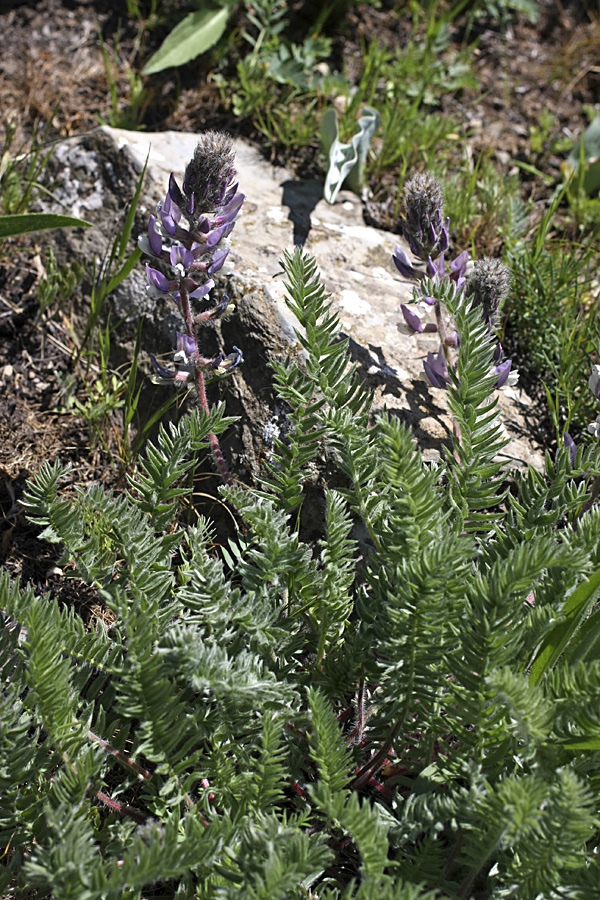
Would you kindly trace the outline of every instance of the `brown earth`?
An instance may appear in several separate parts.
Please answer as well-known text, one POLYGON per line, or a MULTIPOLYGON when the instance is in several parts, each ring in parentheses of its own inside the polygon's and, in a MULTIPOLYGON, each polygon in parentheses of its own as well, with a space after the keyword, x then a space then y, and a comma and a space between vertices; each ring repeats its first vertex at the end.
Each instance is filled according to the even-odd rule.
MULTIPOLYGON (((71 462, 74 467, 65 489, 99 480, 119 490, 123 482, 123 470, 109 458, 118 458, 118 428, 108 417, 104 427, 104 443, 91 440, 87 424, 64 409, 68 377, 73 378, 82 397, 83 368, 73 366, 73 346, 68 308, 38 321, 37 285, 42 271, 40 248, 34 237, 6 243, 0 255, 0 562, 41 591, 59 592, 64 602, 73 599, 92 617, 100 612, 93 592, 76 582, 67 582, 56 567, 56 549, 37 540, 38 529, 27 524, 18 503, 25 481, 45 461, 71 462)), ((478 38, 473 64, 482 90, 444 98, 443 110, 464 123, 464 145, 473 154, 487 147, 501 164, 514 159, 558 177, 561 157, 552 152, 553 143, 561 136, 575 140, 587 123, 584 106, 600 107, 600 34, 592 3, 542 0, 540 21, 534 26, 519 16, 502 31, 488 23, 479 23, 469 39, 478 38), (551 110, 555 118, 544 147, 532 156, 529 130, 538 127, 543 110, 551 110)), ((128 97, 127 66, 140 67, 165 37, 168 22, 145 37, 135 22, 125 18, 120 24, 113 3, 58 0, 25 3, 5 1, 0 8, 3 48, 0 60, 0 108, 5 123, 16 123, 13 147, 27 149, 33 133, 52 141, 96 128, 99 116, 109 117, 110 95, 99 39, 99 31, 113 60, 118 97, 128 97)), ((236 121, 223 105, 216 85, 210 79, 210 57, 144 80, 147 89, 140 120, 150 130, 223 128, 258 142, 260 137, 247 121, 236 121)), ((392 47, 408 39, 411 16, 397 3, 384 2, 379 10, 367 5, 352 8, 330 33, 333 40, 332 69, 346 67, 350 75, 358 76, 363 42, 375 40, 392 47)), ((322 173, 317 135, 312 145, 284 158, 302 177, 322 173)), ((523 171, 524 190, 542 209, 552 187, 523 171)), ((292 3, 292 24, 305 35, 304 3, 292 3)), ((465 36, 458 31, 451 37, 456 48, 465 36)))

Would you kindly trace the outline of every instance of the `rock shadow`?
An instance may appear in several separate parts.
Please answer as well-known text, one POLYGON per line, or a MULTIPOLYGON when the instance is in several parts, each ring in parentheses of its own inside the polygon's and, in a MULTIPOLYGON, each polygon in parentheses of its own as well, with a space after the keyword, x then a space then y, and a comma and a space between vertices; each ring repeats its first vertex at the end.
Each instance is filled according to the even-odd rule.
POLYGON ((451 434, 442 416, 448 415, 448 411, 437 403, 425 380, 418 380, 406 385, 400 383, 396 374, 388 363, 383 348, 369 344, 368 349, 345 334, 341 334, 348 342, 349 357, 358 365, 358 373, 368 387, 374 388, 383 387, 381 397, 385 403, 386 412, 391 416, 397 417, 409 425, 420 449, 433 449, 441 454, 444 447, 448 448, 451 443, 451 434), (437 438, 421 427, 420 422, 426 418, 434 418, 447 435, 447 439, 437 438), (403 401, 401 406, 392 405, 386 401, 388 397, 403 401), (378 371, 373 371, 375 357, 379 366, 378 371))
POLYGON ((323 182, 315 180, 303 181, 288 180, 282 183, 282 206, 289 208, 288 220, 293 223, 293 238, 294 246, 304 246, 311 229, 311 215, 317 205, 323 197, 323 182))

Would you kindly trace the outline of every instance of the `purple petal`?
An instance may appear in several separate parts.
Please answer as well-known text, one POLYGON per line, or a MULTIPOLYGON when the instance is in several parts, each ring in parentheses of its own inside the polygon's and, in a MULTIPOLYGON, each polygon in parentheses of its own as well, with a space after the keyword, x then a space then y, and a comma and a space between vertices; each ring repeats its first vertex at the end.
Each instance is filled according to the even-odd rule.
POLYGON ((175 373, 165 368, 158 363, 154 354, 150 354, 150 359, 153 366, 160 375, 164 378, 172 381, 175 377, 175 373))
POLYGON ((245 199, 245 195, 242 193, 236 193, 223 208, 220 214, 229 218, 232 214, 237 216, 237 213, 240 209, 245 199))
POLYGON ((169 280, 159 271, 146 264, 146 272, 148 283, 164 293, 170 292, 171 287, 169 280))
POLYGON ((392 259, 397 269, 403 277, 411 279, 417 274, 411 263, 410 259, 406 253, 399 245, 395 245, 393 249, 393 254, 392 259))
POLYGON ((457 281, 465 275, 467 264, 469 260, 469 255, 467 251, 463 251, 460 255, 455 258, 450 264, 450 268, 451 272, 450 277, 452 280, 457 281))
POLYGON ((432 385, 439 388, 445 388, 449 382, 448 372, 443 355, 443 350, 441 346, 437 356, 429 352, 426 360, 423 364, 425 372, 432 385))
POLYGON ((498 342, 493 355, 493 361, 497 364, 501 362, 503 352, 501 343, 498 342))
POLYGON ((154 215, 150 215, 149 219, 148 234, 149 243, 153 254, 158 257, 161 255, 162 249, 162 239, 155 229, 157 219, 154 215))
POLYGON ((437 333, 438 331, 438 326, 434 323, 429 323, 425 324, 424 328, 424 332, 429 333, 437 333))
POLYGON ((442 228, 439 240, 439 248, 442 253, 448 248, 449 244, 449 216, 442 227, 442 228))
POLYGON ((211 278, 202 285, 197 288, 189 295, 191 298, 200 299, 208 295, 210 291, 214 286, 215 282, 211 278))
POLYGON ((416 240, 414 236, 410 234, 404 234, 404 235, 409 244, 411 251, 413 255, 420 259, 421 257, 421 247, 418 240, 416 240))
POLYGON ((229 354, 229 355, 220 361, 219 368, 226 369, 227 374, 237 367, 242 361, 242 352, 238 347, 234 346, 234 353, 229 354))
POLYGON ((181 264, 186 271, 190 268, 194 261, 194 257, 191 251, 180 245, 179 245, 172 248, 170 252, 170 262, 174 267, 181 264))
POLYGON ((177 351, 183 351, 188 359, 197 351, 197 345, 195 340, 187 335, 179 332, 177 332, 177 351))
POLYGON ((208 247, 213 247, 231 232, 234 223, 227 223, 209 233, 206 239, 206 243, 208 247))
POLYGON ((506 382, 511 371, 512 361, 509 359, 495 367, 495 372, 498 377, 496 387, 501 388, 506 382))
POLYGON ((174 203, 181 208, 185 208, 185 198, 175 178, 173 173, 170 174, 168 195, 174 203))
POLYGON ((420 317, 404 304, 401 304, 401 310, 406 323, 412 330, 419 333, 423 332, 423 324, 421 321, 420 317))
POLYGON ((217 272, 222 268, 229 253, 229 248, 227 249, 220 249, 213 252, 212 257, 212 261, 207 271, 211 275, 217 272))
POLYGON ((570 454, 571 465, 574 466, 575 465, 576 451, 576 445, 569 433, 565 433, 563 439, 564 443, 564 447, 569 450, 570 454))
POLYGON ((436 276, 441 280, 445 275, 445 262, 444 255, 442 252, 439 257, 437 257, 435 261, 429 255, 427 262, 426 270, 428 275, 432 278, 436 276))

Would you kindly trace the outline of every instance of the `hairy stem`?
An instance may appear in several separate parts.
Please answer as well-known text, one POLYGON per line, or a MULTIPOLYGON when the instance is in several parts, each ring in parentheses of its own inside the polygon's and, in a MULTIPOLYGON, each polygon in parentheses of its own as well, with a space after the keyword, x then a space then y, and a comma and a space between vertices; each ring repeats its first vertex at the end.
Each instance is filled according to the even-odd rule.
MULTIPOLYGON (((199 405, 202 411, 208 416, 210 412, 206 391, 204 373, 200 365, 200 354, 197 348, 193 356, 194 365, 194 376, 199 405)), ((196 330, 192 314, 188 291, 181 278, 179 287, 180 299, 180 306, 185 324, 187 336, 196 342, 196 330)), ((232 485, 233 481, 222 453, 218 439, 214 433, 209 433, 209 439, 213 455, 225 484, 232 485)))

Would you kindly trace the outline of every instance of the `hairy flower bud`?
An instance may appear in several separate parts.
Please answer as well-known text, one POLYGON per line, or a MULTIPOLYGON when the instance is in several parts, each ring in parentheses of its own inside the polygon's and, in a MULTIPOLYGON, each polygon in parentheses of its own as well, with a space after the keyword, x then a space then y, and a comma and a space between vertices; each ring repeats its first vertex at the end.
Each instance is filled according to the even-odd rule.
POLYGON ((482 315, 485 321, 489 322, 491 326, 495 325, 499 309, 509 293, 511 285, 511 278, 509 270, 499 259, 485 257, 475 262, 472 270, 468 276, 465 287, 466 295, 472 298, 473 305, 482 307, 482 315))
POLYGON ((232 184, 236 176, 235 163, 235 154, 231 137, 224 133, 209 131, 201 136, 197 145, 192 159, 186 168, 183 183, 183 190, 192 208, 188 207, 195 217, 213 212, 224 203, 228 189, 232 184))
POLYGON ((403 233, 414 255, 425 262, 430 256, 433 260, 448 248, 449 240, 448 230, 449 220, 443 218, 443 196, 440 182, 429 172, 415 174, 406 181, 402 190, 401 201, 404 216, 403 225, 403 233))

